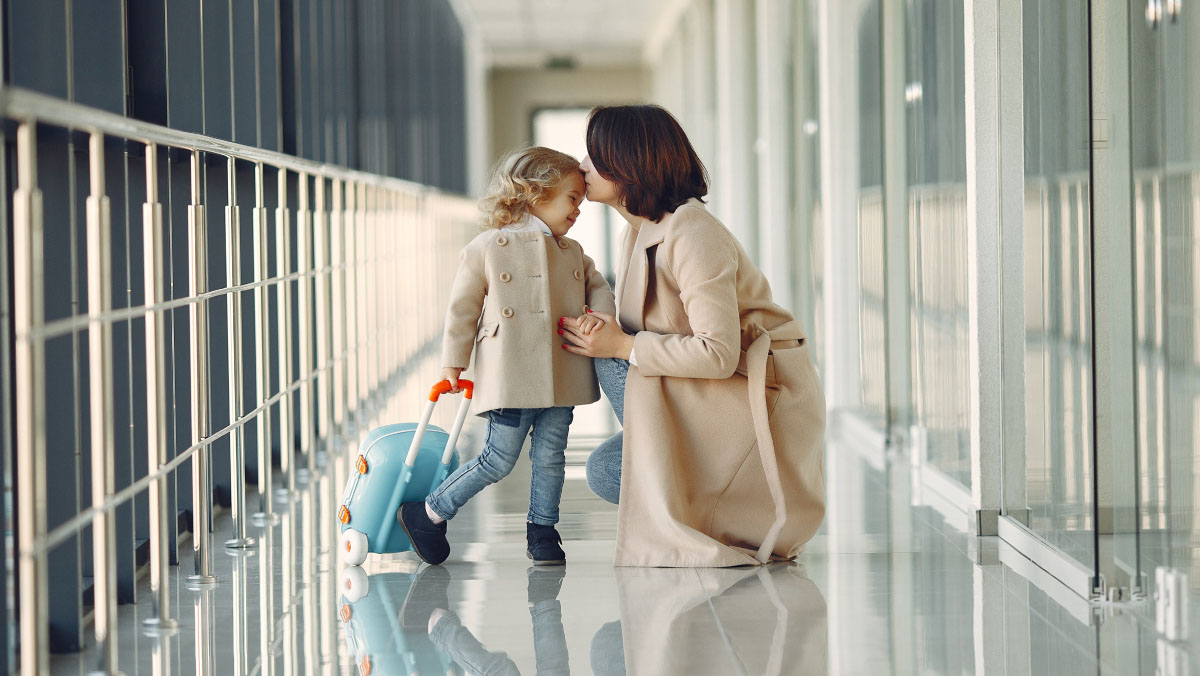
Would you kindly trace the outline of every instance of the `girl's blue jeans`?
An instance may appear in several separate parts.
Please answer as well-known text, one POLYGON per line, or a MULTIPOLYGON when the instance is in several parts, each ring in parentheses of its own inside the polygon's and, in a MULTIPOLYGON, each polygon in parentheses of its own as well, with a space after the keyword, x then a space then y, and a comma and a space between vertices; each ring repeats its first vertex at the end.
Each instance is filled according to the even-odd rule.
POLYGON ((573 418, 573 407, 552 407, 537 409, 499 408, 487 413, 488 423, 484 448, 477 457, 461 466, 431 493, 427 501, 433 512, 446 519, 452 519, 467 501, 487 486, 497 482, 509 474, 515 465, 527 435, 531 435, 530 459, 533 465, 528 520, 539 525, 553 526, 559 521, 559 508, 565 476, 565 452, 569 427, 573 418))
MULTIPOLYGON (((587 480, 589 487, 596 495, 613 504, 618 503, 620 490, 623 441, 623 432, 618 433, 601 443, 588 458, 586 469, 587 480)), ((610 402, 619 422, 623 425, 623 409, 625 384, 630 362, 625 360, 612 358, 594 359, 594 367, 601 387, 610 402)))

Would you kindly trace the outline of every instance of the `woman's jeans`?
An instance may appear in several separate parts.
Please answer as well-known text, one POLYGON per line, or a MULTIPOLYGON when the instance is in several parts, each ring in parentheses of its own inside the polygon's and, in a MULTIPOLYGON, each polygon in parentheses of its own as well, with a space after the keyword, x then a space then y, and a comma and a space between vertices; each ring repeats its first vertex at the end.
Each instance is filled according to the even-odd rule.
POLYGON ((531 433, 530 459, 533 465, 528 520, 538 525, 553 526, 559 521, 559 508, 565 477, 565 452, 569 427, 573 418, 573 407, 552 407, 537 409, 498 409, 488 412, 487 436, 483 450, 476 458, 461 466, 433 491, 427 501, 431 509, 442 518, 451 519, 466 502, 485 487, 499 481, 511 472, 517 461, 526 436, 531 433))
MULTIPOLYGON (((588 458, 586 469, 587 480, 589 487, 596 495, 613 504, 618 504, 620 491, 623 439, 623 431, 601 443, 588 458)), ((610 402, 619 422, 623 425, 623 416, 625 384, 630 362, 620 359, 604 358, 594 360, 594 367, 601 387, 610 402)))

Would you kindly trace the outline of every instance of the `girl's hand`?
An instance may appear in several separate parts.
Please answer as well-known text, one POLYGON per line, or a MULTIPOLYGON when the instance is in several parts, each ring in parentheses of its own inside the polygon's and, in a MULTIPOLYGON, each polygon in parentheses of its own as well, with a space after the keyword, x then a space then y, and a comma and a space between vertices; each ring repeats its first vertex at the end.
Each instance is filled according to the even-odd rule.
POLYGON ((580 330, 585 334, 591 334, 593 330, 605 322, 594 314, 589 313, 582 315, 576 320, 580 326, 580 330))
POLYGON ((458 380, 461 373, 464 369, 457 367, 444 367, 441 372, 441 378, 450 382, 451 388, 447 393, 454 394, 464 391, 464 388, 458 386, 458 380))
POLYGON ((562 349, 575 354, 596 358, 613 358, 628 359, 634 344, 634 338, 624 333, 613 316, 600 312, 592 312, 591 315, 597 317, 602 322, 589 333, 583 332, 579 319, 568 317, 559 318, 559 330, 565 340, 562 349))

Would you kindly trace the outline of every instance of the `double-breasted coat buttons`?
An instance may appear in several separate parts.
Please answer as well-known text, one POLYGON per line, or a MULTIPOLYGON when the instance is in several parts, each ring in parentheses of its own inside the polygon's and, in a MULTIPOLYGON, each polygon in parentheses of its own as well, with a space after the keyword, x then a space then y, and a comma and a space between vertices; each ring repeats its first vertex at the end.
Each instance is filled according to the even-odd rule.
POLYGON ((575 279, 578 280, 582 280, 583 278, 583 274, 582 270, 578 269, 576 269, 573 274, 575 279))
POLYGON ((510 307, 505 306, 501 311, 502 316, 506 318, 511 318, 514 314, 514 310, 510 307))
POLYGON ((503 272, 499 277, 501 282, 507 283, 511 281, 511 275, 507 272, 503 272))
POLYGON ((497 238, 496 241, 497 245, 501 246, 505 246, 508 242, 508 238, 502 235, 497 238))

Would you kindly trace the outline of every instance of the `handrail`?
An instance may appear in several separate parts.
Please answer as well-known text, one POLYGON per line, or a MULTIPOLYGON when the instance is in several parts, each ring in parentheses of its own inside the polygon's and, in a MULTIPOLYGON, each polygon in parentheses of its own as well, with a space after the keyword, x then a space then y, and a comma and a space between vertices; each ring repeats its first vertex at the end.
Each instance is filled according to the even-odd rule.
POLYGON ((208 153, 253 162, 257 162, 302 173, 415 193, 449 195, 438 188, 394 177, 383 176, 224 140, 166 127, 65 100, 22 88, 3 86, 0 90, 0 114, 16 120, 28 120, 84 132, 98 132, 139 142, 208 153))
MULTIPOLYGON (((297 458, 305 458, 312 474, 318 447, 332 456, 352 444, 359 427, 375 419, 416 362, 430 355, 440 333, 440 309, 447 301, 442 266, 473 233, 475 212, 466 200, 431 187, 155 125, 18 88, 0 87, 0 114, 17 124, 17 187, 13 194, 14 312, 17 483, 22 487, 17 506, 21 669, 24 674, 45 674, 48 668, 48 560, 52 550, 90 526, 96 594, 93 620, 102 671, 116 673, 116 510, 142 494, 149 493, 151 591, 157 607, 145 624, 155 632, 174 632, 167 572, 171 509, 165 479, 191 462, 193 538, 197 574, 188 578, 189 589, 209 588, 219 582, 209 569, 209 449, 228 438, 233 536, 225 548, 242 549, 258 545, 247 533, 244 447, 250 422, 256 423, 259 472, 256 523, 269 528, 274 521, 271 449, 280 450, 281 491, 297 492, 297 458), (43 125, 88 134, 87 261, 89 296, 86 310, 45 322, 42 192, 38 179, 38 129, 43 125), (45 347, 51 339, 87 332, 90 350, 88 363, 92 503, 50 530, 46 522, 47 412, 60 403, 48 400, 45 347), (141 209, 144 303, 114 310, 108 288, 114 271, 104 153, 107 136, 145 145, 145 163, 146 197, 141 209), (147 472, 118 491, 114 486, 113 325, 140 319, 145 321, 145 407, 136 434, 146 439, 147 472), (162 208, 172 186, 162 185, 157 157, 166 148, 190 153, 190 197, 185 225, 162 208), (167 434, 165 370, 170 359, 191 383, 191 402, 177 401, 173 414, 184 425, 191 417, 191 440, 177 448, 167 434), (208 286, 208 224, 224 218, 226 286, 208 286), (205 204, 203 152, 228 160, 224 204, 205 204), (187 255, 188 296, 164 298, 166 252, 187 255), (253 163, 254 198, 244 209, 237 204, 238 162, 253 163), (224 343, 208 335, 208 301, 225 297, 224 343), (225 396, 230 423, 211 431, 210 407, 225 396), (227 373, 210 372, 208 355, 227 351, 227 373), (164 342, 180 318, 188 324, 183 341, 164 342), (253 246, 242 250, 242 227, 251 228, 253 246), (270 190, 263 174, 266 166, 279 171, 270 190), (403 286, 409 293, 380 293, 379 288, 403 286), (243 373, 243 362, 253 358, 253 373, 243 373), (289 201, 290 178, 299 191, 289 201)), ((248 637, 235 631, 235 650, 242 656, 248 637)), ((130 204, 125 227, 132 229, 138 207, 130 204)), ((136 442, 119 449, 131 455, 136 442)), ((131 268, 139 252, 129 250, 131 268)))

